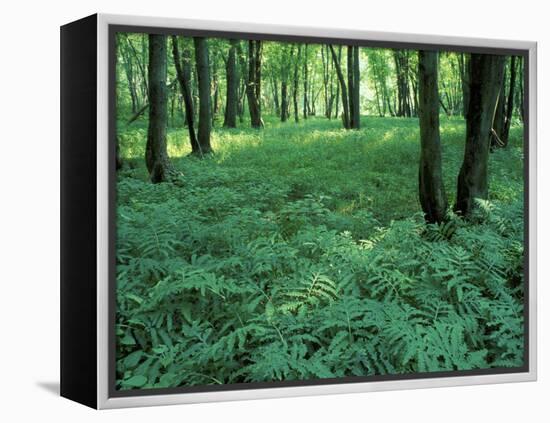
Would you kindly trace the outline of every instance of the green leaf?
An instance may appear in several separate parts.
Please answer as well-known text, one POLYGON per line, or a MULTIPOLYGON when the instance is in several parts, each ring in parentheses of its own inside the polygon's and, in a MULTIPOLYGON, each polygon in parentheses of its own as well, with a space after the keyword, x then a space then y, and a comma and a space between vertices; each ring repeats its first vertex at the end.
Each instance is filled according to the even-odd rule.
POLYGON ((147 379, 145 376, 141 375, 135 375, 123 381, 123 383, 124 387, 133 388, 138 388, 143 386, 147 383, 147 379))

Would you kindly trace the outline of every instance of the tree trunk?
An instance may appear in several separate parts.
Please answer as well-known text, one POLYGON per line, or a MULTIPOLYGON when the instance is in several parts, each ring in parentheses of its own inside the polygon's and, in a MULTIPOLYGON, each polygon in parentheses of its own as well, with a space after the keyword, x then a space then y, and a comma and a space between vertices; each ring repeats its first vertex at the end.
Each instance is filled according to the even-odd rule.
POLYGON ((304 50, 303 73, 303 86, 304 90, 303 103, 303 118, 307 120, 308 114, 308 60, 307 62, 308 56, 308 44, 305 44, 304 50))
POLYGON ((470 59, 470 55, 466 53, 458 54, 459 61, 459 65, 462 85, 463 109, 463 115, 466 119, 467 116, 469 103, 469 96, 470 92, 469 89, 470 59))
POLYGON ((485 54, 472 54, 470 70, 470 99, 466 127, 466 138, 464 158, 458 178, 455 211, 465 216, 469 215, 475 206, 475 199, 488 199, 488 165, 490 134, 503 73, 504 63, 504 56, 500 56, 485 54))
POLYGON ((275 110, 275 113, 279 118, 281 114, 281 108, 279 100, 278 88, 278 84, 276 79, 273 75, 271 79, 272 83, 272 89, 274 106, 275 110))
POLYGON ((201 157, 212 152, 210 141, 211 123, 211 108, 210 85, 211 87, 207 39, 203 37, 194 37, 195 55, 198 81, 199 101, 199 115, 198 132, 199 154, 201 157))
POLYGON ((493 134, 491 137, 491 149, 502 147, 502 139, 504 123, 505 115, 505 105, 506 101, 505 90, 506 69, 504 66, 504 75, 501 81, 495 112, 492 124, 493 134))
POLYGON ((506 112, 503 130, 501 138, 503 142, 505 148, 508 144, 509 140, 509 135, 512 117, 513 113, 516 79, 517 70, 516 61, 516 56, 512 56, 511 60, 510 69, 510 73, 509 90, 507 100, 506 112))
POLYGON ((294 116, 295 122, 298 123, 299 121, 298 95, 299 79, 299 65, 301 54, 301 45, 298 45, 297 54, 295 58, 294 68, 293 83, 293 96, 294 116))
POLYGON ((436 52, 421 51, 419 53, 418 81, 419 85, 419 115, 421 150, 419 170, 419 198, 427 223, 441 223, 445 218, 447 207, 447 199, 443 182, 441 158, 441 146, 439 126, 438 62, 438 56, 436 52))
POLYGON ((281 122, 286 122, 288 118, 288 94, 287 81, 283 80, 281 84, 281 122))
POLYGON ((246 89, 250 115, 251 119, 251 126, 254 128, 259 128, 263 127, 263 122, 261 116, 261 110, 259 100, 261 93, 261 41, 249 40, 248 61, 248 76, 247 87, 246 89))
POLYGON ((353 60, 353 84, 354 82, 353 90, 350 94, 350 97, 353 97, 353 104, 354 108, 351 112, 352 116, 352 128, 356 129, 360 129, 360 72, 359 51, 359 47, 354 45, 353 52, 354 57, 353 60))
POLYGON ((170 166, 168 158, 166 141, 167 111, 167 39, 165 35, 161 35, 149 34, 149 41, 148 87, 149 91, 149 120, 145 159, 152 183, 157 183, 169 180, 170 166))
POLYGON ((340 62, 332 45, 330 45, 330 49, 337 74, 340 85, 341 94, 343 110, 343 125, 345 129, 350 129, 350 124, 349 105, 347 92, 346 85, 343 73, 341 67, 340 62))
POLYGON ((350 113, 349 127, 355 129, 360 129, 360 93, 359 46, 347 46, 347 69, 348 81, 349 103, 349 115, 350 113))
POLYGON ((236 126, 238 100, 238 96, 237 92, 239 79, 237 73, 236 53, 238 40, 230 40, 230 47, 226 64, 226 104, 224 118, 224 127, 229 128, 235 128, 236 126))
POLYGON ((172 49, 176 72, 182 95, 185 107, 185 116, 189 134, 189 138, 193 154, 200 154, 200 149, 199 142, 198 142, 194 125, 194 108, 191 90, 191 52, 188 48, 184 48, 183 53, 183 63, 180 54, 178 44, 178 39, 176 36, 172 36, 172 49))
POLYGON ((218 69, 216 58, 218 56, 214 55, 213 59, 211 75, 212 75, 212 82, 213 92, 211 102, 211 121, 212 119, 211 126, 213 127, 215 126, 216 118, 219 108, 219 92, 218 69))

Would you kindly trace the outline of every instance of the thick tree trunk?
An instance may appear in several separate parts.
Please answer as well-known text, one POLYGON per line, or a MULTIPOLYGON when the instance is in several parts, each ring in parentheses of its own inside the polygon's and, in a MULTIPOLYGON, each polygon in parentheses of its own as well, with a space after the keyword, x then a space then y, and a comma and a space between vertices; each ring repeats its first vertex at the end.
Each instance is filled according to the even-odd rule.
POLYGON ((185 106, 185 116, 189 134, 189 138, 193 154, 200 154, 200 148, 194 125, 194 110, 193 99, 191 89, 191 52, 188 48, 184 48, 183 53, 183 62, 180 55, 178 43, 178 39, 176 36, 172 36, 172 47, 173 57, 175 65, 177 77, 185 106))
POLYGON ((149 91, 149 120, 145 159, 152 183, 157 183, 169 180, 170 166, 167 151, 166 137, 167 115, 167 87, 166 83, 167 75, 167 39, 165 35, 159 35, 149 34, 149 41, 148 87, 149 91))
POLYGON ((419 172, 419 198, 427 223, 441 223, 445 218, 447 207, 447 199, 443 182, 441 158, 441 146, 439 126, 439 104, 438 81, 438 56, 436 52, 420 51, 419 56, 418 80, 419 84, 419 114, 421 149, 419 172))
POLYGON ((343 111, 343 125, 345 129, 349 129, 350 125, 349 104, 345 79, 342 71, 339 59, 332 45, 329 45, 335 67, 340 85, 341 94, 343 111))
POLYGON ((211 108, 210 85, 211 87, 207 39, 203 37, 194 37, 195 55, 198 81, 199 101, 199 115, 198 132, 199 154, 201 157, 212 152, 210 141, 211 123, 211 108))
POLYGON ((472 54, 470 61, 470 99, 467 118, 465 152, 462 166, 458 178, 455 211, 463 215, 469 215, 475 206, 475 199, 488 199, 488 165, 490 134, 503 73, 504 63, 504 56, 500 56, 485 54, 472 54))
POLYGON ((235 128, 236 124, 238 103, 238 96, 237 92, 239 79, 237 73, 236 53, 238 40, 230 40, 230 47, 226 64, 226 83, 227 87, 226 98, 226 103, 224 119, 224 127, 229 128, 235 128))

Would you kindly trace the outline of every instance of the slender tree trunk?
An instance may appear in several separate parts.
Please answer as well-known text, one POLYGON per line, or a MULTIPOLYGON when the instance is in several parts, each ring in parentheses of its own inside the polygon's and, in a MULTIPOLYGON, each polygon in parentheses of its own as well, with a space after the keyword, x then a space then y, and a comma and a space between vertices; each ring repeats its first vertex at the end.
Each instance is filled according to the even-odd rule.
POLYGON ((506 77, 506 68, 504 65, 504 75, 501 81, 497 103, 494 118, 492 124, 493 133, 491 139, 491 149, 502 147, 502 140, 504 123, 505 115, 505 108, 506 98, 505 91, 506 87, 505 83, 506 77))
POLYGON ((251 119, 251 126, 254 128, 259 128, 263 127, 263 122, 261 116, 261 111, 259 99, 261 94, 261 41, 249 40, 248 61, 248 74, 247 89, 246 89, 250 115, 251 119))
POLYGON ((219 88, 218 73, 217 75, 218 68, 216 59, 217 55, 214 55, 214 59, 212 65, 212 73, 211 71, 212 78, 212 82, 213 92, 211 102, 211 120, 212 118, 211 126, 214 127, 219 108, 219 88))
POLYGON ((343 111, 343 125, 345 129, 349 129, 350 127, 349 103, 348 98, 345 80, 341 67, 340 62, 332 45, 330 45, 330 48, 335 67, 340 85, 341 94, 343 111))
POLYGON ((418 71, 419 91, 419 116, 421 148, 419 171, 419 198, 427 223, 441 223, 445 218, 447 207, 447 199, 443 182, 441 158, 441 146, 439 124, 438 62, 438 56, 436 52, 420 51, 419 52, 419 67, 418 71))
POLYGON ((115 164, 116 170, 120 170, 123 166, 123 162, 122 158, 120 154, 120 141, 118 136, 116 137, 115 156, 115 164))
POLYGON ((294 65, 293 86, 293 96, 294 116, 295 122, 298 123, 299 121, 298 95, 299 79, 299 64, 301 56, 301 45, 298 45, 297 55, 296 56, 294 65))
POLYGON ((271 79, 272 81, 272 86, 273 98, 275 110, 276 115, 279 117, 281 116, 281 107, 279 99, 278 89, 278 83, 275 77, 273 75, 271 79))
POLYGON ((455 207, 456 212, 463 215, 469 215, 475 206, 475 199, 488 199, 488 165, 490 134, 503 73, 504 63, 504 56, 484 54, 471 54, 470 83, 470 99, 467 118, 465 151, 463 163, 458 177, 457 190, 457 199, 455 207))
POLYGON ((516 61, 516 56, 512 56, 511 60, 510 69, 510 73, 509 90, 507 100, 506 112, 503 130, 502 136, 502 140, 505 148, 508 144, 509 140, 509 135, 512 117, 513 113, 516 79, 517 70, 516 61))
POLYGON ((305 44, 304 48, 303 75, 303 87, 304 91, 303 102, 303 118, 307 120, 308 114, 308 59, 308 44, 305 44))
POLYGON ((288 118, 288 92, 287 81, 283 80, 281 84, 281 122, 286 122, 288 118))
POLYGON ((351 112, 353 116, 352 123, 353 121, 352 128, 356 129, 360 129, 360 71, 359 46, 353 46, 353 53, 354 56, 353 61, 353 82, 354 84, 352 93, 350 93, 350 97, 353 97, 353 111, 351 112))
POLYGON ((146 73, 145 68, 140 57, 146 58, 145 40, 145 37, 142 38, 143 43, 142 46, 142 55, 139 54, 127 34, 126 36, 127 43, 134 56, 136 62, 141 75, 141 78, 143 82, 143 86, 142 93, 143 91, 148 102, 148 95, 149 91, 148 86, 148 78, 146 73))
POLYGON ((199 101, 199 119, 198 130, 199 154, 203 156, 212 152, 210 141, 211 123, 211 108, 210 85, 211 87, 207 39, 203 37, 194 37, 195 55, 198 81, 199 101))
POLYGON ((200 147, 198 142, 194 125, 194 108, 191 87, 191 52, 188 48, 184 48, 183 53, 183 62, 179 52, 178 39, 176 36, 172 36, 172 47, 173 57, 177 76, 185 107, 185 116, 189 134, 189 138, 193 154, 200 154, 200 147))
POLYGON ((238 102, 238 94, 237 94, 239 78, 237 72, 236 53, 238 40, 230 40, 230 45, 227 62, 226 63, 226 104, 224 118, 224 127, 229 128, 235 128, 236 126, 238 102))
POLYGON ((520 118, 522 123, 524 122, 524 103, 525 105, 524 89, 525 67, 523 58, 519 56, 519 87, 518 106, 518 110, 520 118))
POLYGON ((149 62, 148 67, 149 109, 149 120, 145 159, 152 183, 157 183, 169 180, 170 168, 170 164, 168 159, 166 138, 167 116, 167 86, 166 82, 167 78, 167 40, 165 35, 161 35, 149 34, 149 62))
MULTIPOLYGON (((136 113, 138 109, 138 104, 139 102, 135 83, 134 76, 134 71, 132 62, 127 48, 123 47, 122 43, 117 43, 117 49, 119 49, 123 58, 123 65, 125 72, 128 85, 131 101, 131 106, 132 114, 136 113)), ((121 38, 118 39, 121 40, 121 38)))
POLYGON ((469 90, 470 82, 469 84, 470 64, 470 55, 466 53, 462 53, 458 55, 459 61, 459 66, 460 70, 462 91, 463 105, 463 115, 466 119, 468 112, 469 101, 469 97, 470 91, 469 90))
POLYGON ((349 112, 350 116, 349 127, 355 129, 360 129, 360 93, 359 46, 348 46, 347 51, 347 69, 348 81, 349 103, 349 112))

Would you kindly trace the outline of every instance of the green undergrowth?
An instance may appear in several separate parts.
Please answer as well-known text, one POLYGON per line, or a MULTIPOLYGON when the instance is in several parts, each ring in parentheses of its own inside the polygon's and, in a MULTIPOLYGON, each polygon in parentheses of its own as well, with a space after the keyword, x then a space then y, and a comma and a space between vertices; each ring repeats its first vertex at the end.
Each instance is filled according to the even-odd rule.
MULTIPOLYGON (((121 129, 121 150, 125 165, 118 175, 117 231, 117 386, 122 389, 309 379, 522 366, 524 357, 523 320, 523 209, 521 128, 513 127, 511 146, 490 155, 490 196, 467 221, 452 216, 444 225, 425 225, 417 201, 418 120, 394 118, 363 118, 361 131, 344 131, 337 122, 313 118, 298 125, 267 120, 265 130, 213 130, 214 155, 204 160, 186 156, 189 151, 185 129, 169 130, 169 150, 174 166, 183 174, 177 183, 149 184, 142 160, 146 130, 138 125, 121 129)), ((463 151, 464 121, 442 118, 443 165, 448 196, 452 200, 463 151)))

